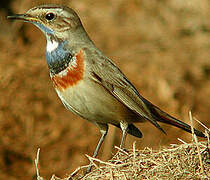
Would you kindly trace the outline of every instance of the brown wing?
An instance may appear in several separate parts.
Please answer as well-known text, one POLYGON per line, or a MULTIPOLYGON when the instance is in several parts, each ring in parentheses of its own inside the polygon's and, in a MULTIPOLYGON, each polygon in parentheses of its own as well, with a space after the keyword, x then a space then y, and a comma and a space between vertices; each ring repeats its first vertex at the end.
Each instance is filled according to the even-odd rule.
MULTIPOLYGON (((187 124, 173 117, 161 110, 157 107, 141 96, 135 88, 122 72, 117 67, 112 61, 100 54, 100 56, 92 59, 90 71, 92 80, 93 80, 101 84, 105 88, 117 99, 137 114, 142 117, 149 121, 156 127, 160 130, 165 133, 164 131, 157 122, 161 122, 175 126, 184 130, 191 133, 191 127, 187 124)), ((195 129, 194 128, 195 135, 202 137, 207 137, 203 133, 195 129)))
POLYGON ((92 80, 97 81, 95 82, 99 83, 105 88, 117 99, 137 114, 149 121, 159 129, 164 132, 162 128, 160 126, 152 116, 149 109, 148 109, 146 104, 144 103, 144 99, 138 92, 135 88, 126 77, 112 61, 105 57, 101 55, 95 59, 91 59, 91 66, 90 71, 92 80), (97 59, 100 57, 99 61, 97 59))

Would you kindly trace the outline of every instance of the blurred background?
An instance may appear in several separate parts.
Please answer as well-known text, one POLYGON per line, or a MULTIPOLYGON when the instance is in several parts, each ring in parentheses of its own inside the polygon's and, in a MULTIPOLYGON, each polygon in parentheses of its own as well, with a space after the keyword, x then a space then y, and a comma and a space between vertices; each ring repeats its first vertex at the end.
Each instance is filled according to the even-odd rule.
MULTIPOLYGON (((30 24, 7 20, 5 16, 17 13, 23 13, 31 7, 49 2, 63 4, 73 8, 79 14, 86 29, 98 48, 100 49, 118 65, 136 87, 143 96, 164 110, 185 122, 189 123, 188 113, 190 109, 194 116, 209 127, 209 116, 210 103, 210 0, 192 0, 188 1, 176 0, 129 0, 108 0, 104 1, 90 0, 53 1, 7 0, 2 0, 0 7, 0 139, 0 179, 20 180, 29 179, 36 179, 34 161, 38 147, 41 147, 39 167, 41 175, 49 179, 52 174, 62 177, 69 174, 79 166, 88 164, 85 154, 92 155, 100 135, 97 127, 74 115, 65 109, 57 96, 50 81, 47 65, 45 61, 45 51, 46 41, 40 30, 30 24)), ((126 148, 132 148, 132 143, 136 140, 136 148, 141 149, 147 146, 156 149, 162 146, 178 143, 177 137, 187 142, 191 142, 191 135, 176 128, 163 125, 167 135, 162 134, 149 123, 136 124, 143 133, 144 139, 139 139, 127 136, 126 148)), ((120 143, 121 130, 111 127, 106 141, 98 157, 103 160, 107 160, 117 150, 111 147, 120 143)), ((195 122, 195 127, 203 131, 202 127, 195 122)))

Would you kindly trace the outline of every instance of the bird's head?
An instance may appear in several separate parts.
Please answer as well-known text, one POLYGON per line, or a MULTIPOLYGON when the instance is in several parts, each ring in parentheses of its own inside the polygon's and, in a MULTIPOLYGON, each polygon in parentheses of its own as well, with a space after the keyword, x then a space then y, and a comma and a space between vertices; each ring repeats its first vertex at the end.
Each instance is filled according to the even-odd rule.
POLYGON ((85 46, 91 45, 93 44, 83 27, 79 17, 74 10, 65 6, 59 5, 49 4, 47 5, 43 5, 32 8, 23 14, 17 14, 12 16, 8 16, 9 19, 13 19, 22 20, 26 22, 30 22, 39 28, 45 35, 47 40, 46 53, 46 57, 48 65, 50 69, 53 74, 59 73, 59 72, 64 70, 71 60, 74 55, 74 53, 78 53, 85 46))
POLYGON ((29 22, 33 24, 39 28, 46 36, 50 35, 54 35, 60 39, 73 38, 73 39, 77 38, 73 36, 81 36, 81 34, 86 34, 81 23, 80 19, 74 10, 65 6, 59 5, 50 4, 46 5, 43 5, 32 8, 25 13, 23 14, 18 14, 10 16, 7 17, 10 19, 24 20, 25 22, 29 22))

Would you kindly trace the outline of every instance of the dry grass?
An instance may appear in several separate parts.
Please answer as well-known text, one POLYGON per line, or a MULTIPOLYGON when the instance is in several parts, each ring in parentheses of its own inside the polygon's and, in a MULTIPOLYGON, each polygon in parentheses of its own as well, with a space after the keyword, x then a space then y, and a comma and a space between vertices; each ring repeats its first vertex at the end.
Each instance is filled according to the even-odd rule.
MULTIPOLYGON (((175 144, 171 144, 170 147, 165 148, 163 147, 158 150, 154 150, 148 147, 141 150, 136 149, 136 144, 134 141, 132 149, 126 150, 115 146, 117 152, 111 160, 105 161, 95 158, 86 155, 90 162, 94 167, 92 171, 84 176, 85 169, 90 165, 79 167, 67 177, 63 179, 58 178, 54 174, 51 178, 51 180, 74 180, 78 179, 87 180, 99 180, 101 179, 106 180, 137 179, 206 179, 210 178, 210 150, 209 129, 206 128, 207 141, 198 142, 197 137, 192 130, 192 143, 187 143, 180 139, 179 139, 183 144, 179 145, 175 144)), ((38 166, 39 152, 38 148, 37 157, 35 162, 37 173, 37 180, 44 180, 39 174, 38 166)), ((189 114, 191 121, 191 126, 193 127, 191 111, 189 114)))
MULTIPOLYGON (((88 167, 86 166, 80 167, 74 171, 71 175, 62 180, 73 179, 78 179, 82 178, 83 180, 90 179, 98 180, 101 179, 115 179, 113 180, 122 179, 206 179, 210 178, 209 149, 207 142, 199 142, 198 144, 194 143, 185 143, 181 145, 177 145, 173 144, 168 148, 162 148, 159 150, 153 150, 148 147, 142 150, 137 150, 134 143, 132 149, 126 150, 120 149, 119 147, 115 147, 118 151, 111 160, 105 162, 98 159, 87 156, 93 164, 95 168, 89 173, 86 176, 82 177, 82 170, 88 167), (199 159, 199 153, 201 154, 202 161, 202 165, 200 164, 199 159), (198 151, 198 146, 201 150, 198 151)), ((51 180, 55 180, 60 179, 55 176, 52 176, 51 180)), ((39 180, 43 179, 40 176, 38 179, 39 180)))
POLYGON ((169 148, 163 148, 159 151, 155 151, 149 148, 145 148, 144 150, 135 150, 135 144, 134 142, 133 148, 128 151, 124 151, 120 149, 116 155, 108 162, 104 162, 94 159, 94 162, 100 163, 96 167, 90 174, 86 175, 83 179, 146 179, 201 179, 205 179, 208 175, 210 178, 209 166, 207 163, 208 150, 205 142, 198 144, 201 150, 204 173, 201 173, 202 166, 199 163, 199 158, 197 150, 195 143, 179 145, 173 145, 169 148))

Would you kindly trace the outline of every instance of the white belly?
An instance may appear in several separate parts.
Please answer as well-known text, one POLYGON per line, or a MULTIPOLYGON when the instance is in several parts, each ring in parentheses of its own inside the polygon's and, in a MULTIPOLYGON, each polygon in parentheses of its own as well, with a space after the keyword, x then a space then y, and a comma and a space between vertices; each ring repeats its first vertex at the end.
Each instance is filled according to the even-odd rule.
POLYGON ((116 99, 106 90, 100 85, 96 83, 89 80, 85 81, 87 82, 82 81, 76 85, 72 87, 67 88, 66 90, 61 92, 62 91, 56 90, 58 94, 58 95, 67 109, 68 109, 82 117, 90 121, 94 121, 102 123, 114 123, 114 122, 118 123, 124 119, 128 111, 128 109, 116 99))

